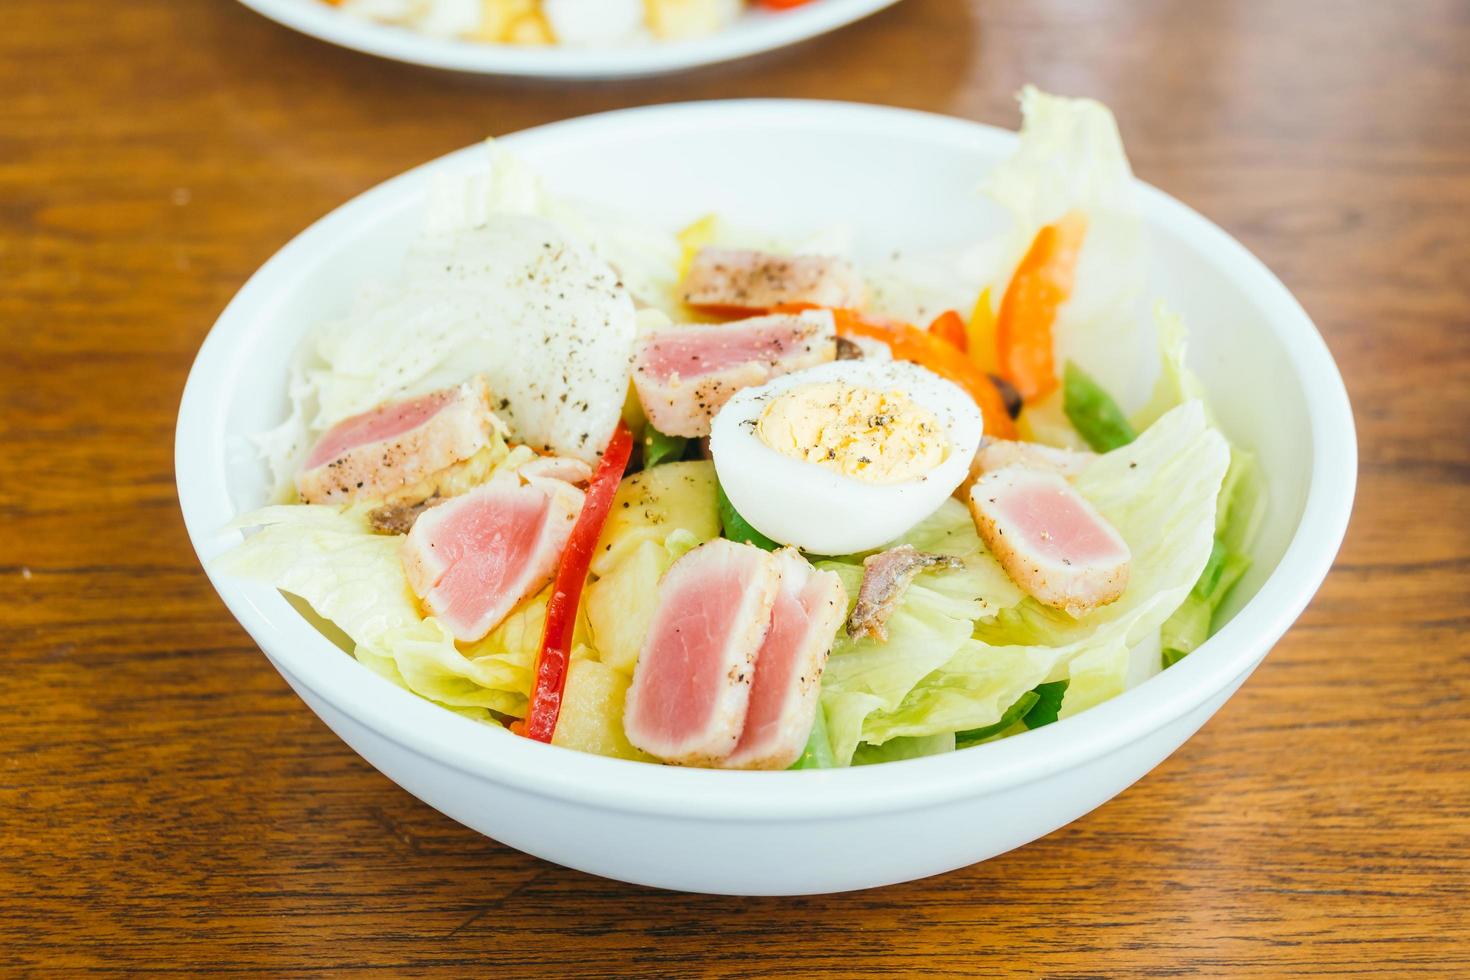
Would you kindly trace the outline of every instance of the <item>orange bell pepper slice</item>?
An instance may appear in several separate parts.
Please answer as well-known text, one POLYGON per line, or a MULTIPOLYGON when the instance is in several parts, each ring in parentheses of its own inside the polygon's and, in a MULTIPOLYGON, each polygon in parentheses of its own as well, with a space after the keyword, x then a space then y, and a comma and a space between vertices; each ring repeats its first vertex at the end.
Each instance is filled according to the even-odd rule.
POLYGON ((947 310, 934 319, 928 327, 929 334, 944 340, 951 344, 957 349, 963 352, 968 351, 968 342, 965 321, 956 310, 947 310))
POLYGON ((996 335, 1000 373, 1015 386, 1025 400, 1030 401, 1043 397, 1058 387, 1054 358, 1053 328, 1058 309, 1072 291, 1079 252, 1087 231, 1087 218, 1082 212, 1072 211, 1056 223, 1042 227, 1015 272, 1002 300, 996 326, 996 335))

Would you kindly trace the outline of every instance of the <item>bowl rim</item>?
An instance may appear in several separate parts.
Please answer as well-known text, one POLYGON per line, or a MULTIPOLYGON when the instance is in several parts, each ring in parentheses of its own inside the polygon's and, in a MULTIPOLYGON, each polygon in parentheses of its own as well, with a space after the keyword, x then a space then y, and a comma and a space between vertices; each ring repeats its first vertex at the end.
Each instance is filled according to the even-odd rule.
MULTIPOLYGON (((343 654, 270 587, 214 575, 210 560, 241 537, 223 526, 236 515, 225 476, 226 410, 255 323, 291 283, 311 278, 310 256, 420 195, 433 175, 477 166, 481 148, 471 145, 404 172, 351 199, 298 234, 255 272, 225 308, 200 347, 181 398, 175 449, 178 493, 190 539, 221 599, 286 679, 383 738, 471 778, 505 784, 523 792, 608 810, 714 820, 809 820, 909 810, 1021 785, 1091 762, 1176 721, 1247 675, 1305 608, 1330 569, 1345 532, 1355 490, 1357 447, 1348 395, 1327 346, 1301 305, 1263 263, 1223 230, 1171 196, 1135 179, 1144 220, 1192 242, 1261 306, 1302 389, 1311 439, 1311 472, 1300 521, 1277 567, 1235 617, 1188 658, 1120 695, 1052 725, 961 752, 866 767, 790 772, 745 772, 653 766, 541 744, 466 719, 409 693, 343 654)), ((1015 134, 980 123, 911 110, 854 103, 797 100, 731 100, 624 109, 552 123, 503 138, 503 145, 523 156, 648 132, 752 126, 834 130, 867 137, 906 138, 941 149, 1002 150, 1014 145, 1015 134)))
POLYGON ((238 0, 242 4, 270 20, 327 43, 400 62, 479 74, 567 79, 587 79, 642 76, 678 71, 730 61, 796 44, 860 20, 898 2, 894 0, 833 0, 772 15, 758 14, 760 21, 750 26, 723 30, 707 37, 634 46, 602 48, 557 47, 545 49, 444 38, 351 17, 313 0, 238 0))

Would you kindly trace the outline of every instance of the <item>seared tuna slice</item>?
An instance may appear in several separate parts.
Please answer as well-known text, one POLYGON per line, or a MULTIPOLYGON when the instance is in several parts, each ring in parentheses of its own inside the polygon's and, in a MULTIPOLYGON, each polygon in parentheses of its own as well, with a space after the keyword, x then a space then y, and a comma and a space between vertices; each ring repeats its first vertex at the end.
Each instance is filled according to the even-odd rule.
POLYGON ((849 261, 830 256, 814 255, 779 255, 755 251, 706 248, 696 254, 682 283, 682 298, 687 305, 702 308, 751 311, 768 310, 783 304, 803 303, 832 308, 858 308, 865 299, 865 285, 849 261))
POLYGON ((1015 583, 1040 602, 1079 615, 1119 598, 1127 585, 1130 550, 1120 535, 1059 473, 1011 465, 982 475, 970 490, 970 507, 980 536, 1015 583))
POLYGON ((754 678, 744 726, 733 752, 720 763, 726 768, 786 769, 803 753, 819 703, 821 675, 848 602, 840 577, 833 572, 816 570, 794 549, 786 548, 774 554, 782 577, 772 611, 770 628, 756 658, 754 678))
POLYGON ((837 351, 833 316, 826 311, 809 311, 798 314, 777 314, 715 325, 675 325, 641 334, 635 346, 633 381, 648 420, 662 433, 685 437, 708 436, 712 417, 739 389, 764 383, 776 377, 833 360, 837 351))
POLYGON ((780 580, 779 564, 773 555, 753 546, 717 538, 690 551, 672 565, 659 582, 656 609, 645 637, 625 704, 624 729, 631 744, 666 761, 685 765, 713 765, 730 755, 740 737, 746 719, 757 657, 769 629, 780 580))
POLYGON ((409 583, 426 608, 459 640, 474 641, 484 637, 520 603, 550 583, 581 508, 584 493, 564 482, 550 479, 524 482, 508 474, 419 514, 404 542, 402 556, 409 583))
POLYGON ((430 475, 469 458, 491 443, 493 435, 506 430, 490 408, 485 381, 478 379, 408 400, 387 403, 337 423, 318 440, 297 476, 297 489, 307 503, 343 503, 358 499, 383 499, 406 487, 422 483, 430 475))

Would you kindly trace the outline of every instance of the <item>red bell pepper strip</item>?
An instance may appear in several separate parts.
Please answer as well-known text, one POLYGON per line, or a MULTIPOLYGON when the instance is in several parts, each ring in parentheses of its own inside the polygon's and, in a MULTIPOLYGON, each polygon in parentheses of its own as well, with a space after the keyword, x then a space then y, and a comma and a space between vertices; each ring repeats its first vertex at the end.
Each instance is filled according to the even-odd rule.
POLYGON ((966 352, 968 348, 968 340, 965 321, 956 310, 947 310, 934 319, 927 328, 929 333, 948 342, 962 352, 966 352))
POLYGON ((759 0, 760 5, 768 9, 777 10, 786 10, 795 8, 810 2, 810 0, 759 0))
POLYGON ((1059 306, 1069 297, 1073 287, 1077 260, 1087 229, 1087 218, 1082 212, 1072 211, 1055 224, 1042 227, 1017 268, 1003 296, 996 325, 1000 372, 1028 402, 1043 397, 1058 387, 1058 380, 1054 362, 1053 326, 1059 306))
POLYGON ((580 598, 584 587, 592 555, 611 508, 612 502, 631 454, 633 439, 626 423, 620 422, 589 484, 581 510, 559 564, 547 608, 544 632, 535 672, 535 681, 526 720, 515 729, 528 738, 544 742, 551 742, 559 714, 580 598))

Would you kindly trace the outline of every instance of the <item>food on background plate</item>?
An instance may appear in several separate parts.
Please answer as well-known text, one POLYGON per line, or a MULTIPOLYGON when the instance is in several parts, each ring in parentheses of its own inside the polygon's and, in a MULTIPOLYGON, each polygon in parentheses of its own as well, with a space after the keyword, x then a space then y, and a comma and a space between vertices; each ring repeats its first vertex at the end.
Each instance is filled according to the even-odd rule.
POLYGON ((1052 723, 1114 696, 1197 649, 1239 577, 1264 499, 1250 456, 1220 434, 1184 361, 1184 324, 1142 295, 1144 252, 1126 159, 1106 108, 1025 90, 1020 148, 981 187, 1013 215, 984 274, 953 250, 923 256, 922 278, 881 263, 887 242, 851 243, 821 231, 783 241, 720 214, 672 231, 550 192, 526 167, 492 144, 486 173, 440 181, 397 280, 370 282, 347 312, 310 333, 291 367, 289 418, 257 441, 274 477, 276 503, 237 519, 247 536, 217 567, 272 583, 336 627, 359 662, 397 684, 466 718, 579 750, 643 762, 749 769, 813 768, 877 763, 957 750, 1052 723))
POLYGON ((319 0, 351 16, 417 31, 429 35, 477 42, 528 46, 561 45, 580 47, 612 47, 692 39, 716 33, 732 25, 746 10, 774 13, 826 0, 319 0))

